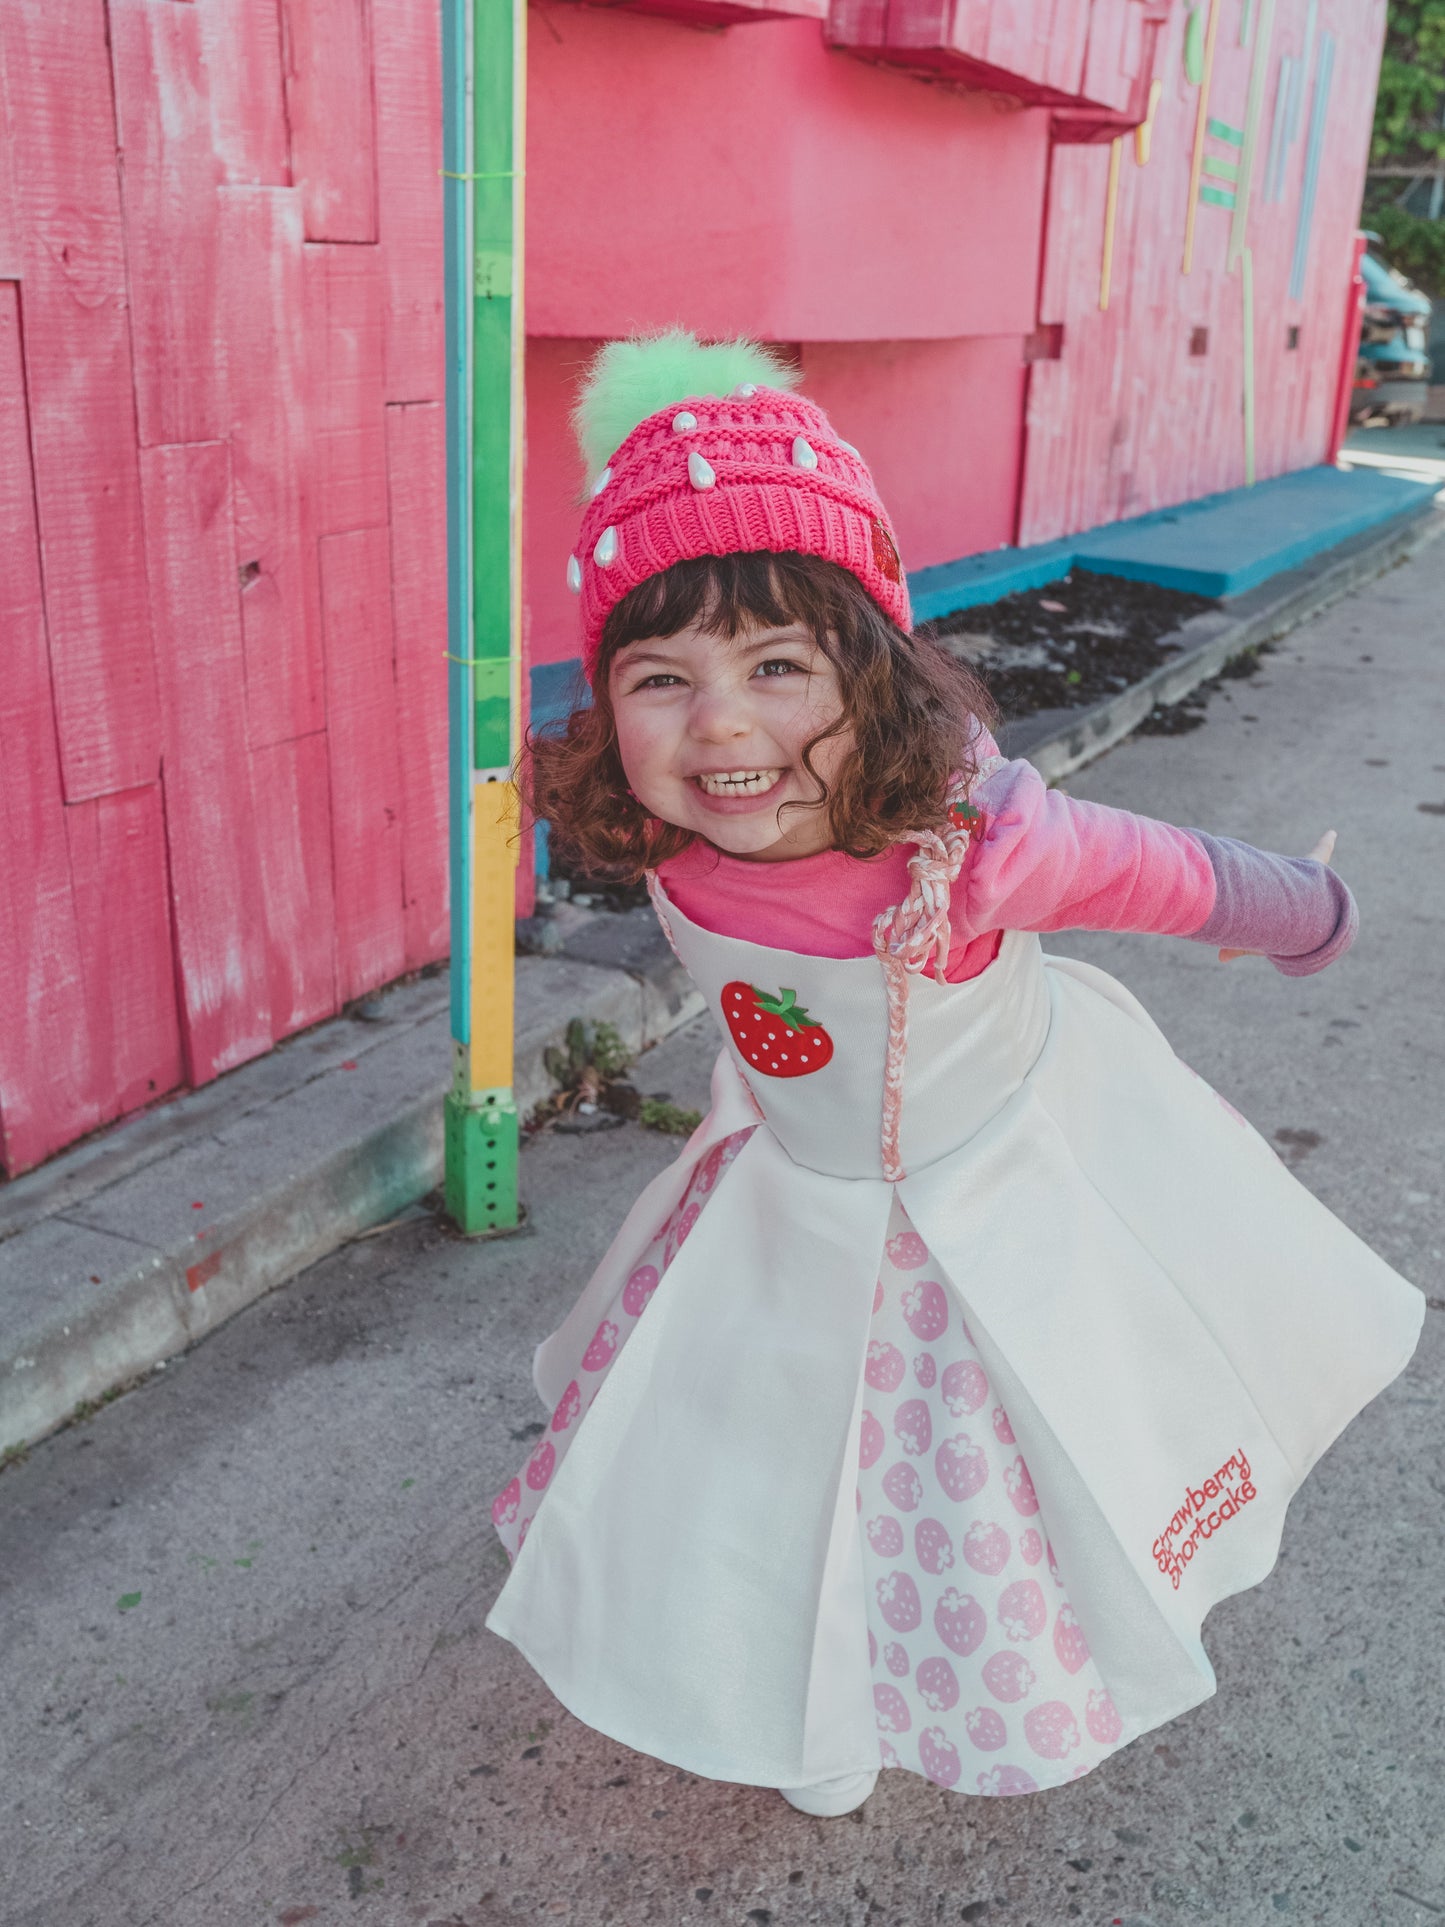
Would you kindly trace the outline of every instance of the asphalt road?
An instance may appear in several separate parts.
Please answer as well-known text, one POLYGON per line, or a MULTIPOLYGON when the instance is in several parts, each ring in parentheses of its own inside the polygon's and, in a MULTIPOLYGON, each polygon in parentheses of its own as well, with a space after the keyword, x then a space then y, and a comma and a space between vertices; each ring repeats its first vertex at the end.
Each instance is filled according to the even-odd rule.
MULTIPOLYGON (((1025 1927, 1429 1923, 1445 1920, 1441 1400, 1445 1366, 1445 1039, 1440 960, 1445 947, 1445 543, 1332 610, 1215 696, 1196 732, 1133 740, 1069 784, 1073 791, 1294 853, 1336 826, 1339 864, 1362 904, 1362 936, 1340 966, 1306 981, 1164 938, 1056 937, 1049 946, 1104 963, 1136 989, 1184 1056, 1280 1145, 1304 1181, 1436 1300, 1415 1362, 1326 1456, 1293 1506, 1279 1566, 1265 1585, 1216 1609, 1205 1630, 1221 1689, 1209 1703, 1060 1791, 1002 1802, 947 1794, 910 1775, 890 1774, 859 1816, 819 1822, 792 1813, 773 1792, 711 1784, 634 1754, 576 1723, 482 1619, 505 1571, 486 1508, 539 1429, 525 1361, 564 1310, 633 1194, 673 1146, 632 1126, 598 1139, 539 1141, 523 1158, 533 1229, 510 1241, 467 1247, 425 1215, 340 1251, 93 1418, 50 1439, 0 1479, 0 1918, 11 1927, 298 1927, 301 1922, 488 1927, 504 1922, 893 1927, 964 1921, 1025 1927)), ((696 1103, 713 1047, 704 1022, 650 1056, 641 1083, 696 1103)))

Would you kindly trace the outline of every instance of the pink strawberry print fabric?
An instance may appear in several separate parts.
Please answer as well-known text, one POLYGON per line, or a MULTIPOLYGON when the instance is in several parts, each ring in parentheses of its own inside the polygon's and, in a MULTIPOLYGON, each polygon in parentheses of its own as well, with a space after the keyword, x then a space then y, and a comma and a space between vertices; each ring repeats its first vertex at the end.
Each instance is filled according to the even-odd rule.
POLYGON ((579 1361, 577 1373, 565 1389, 524 1468, 497 1495, 492 1504, 491 1518, 510 1560, 515 1559, 543 1497, 575 1436, 614 1359, 620 1352, 726 1170, 757 1127, 747 1127, 724 1139, 700 1162, 676 1208, 659 1229, 600 1320, 579 1361))
POLYGON ((1123 1723, 1093 1661, 1057 1568, 1030 1475, 955 1298, 936 1277, 928 1249, 895 1198, 876 1292, 864 1377, 857 1498, 865 1567, 869 1647, 882 1764, 913 1769, 942 1786, 985 1795, 1021 1794, 1052 1787, 1088 1772, 1118 1747, 1123 1723))
MULTIPOLYGON (((1122 1723, 1092 1659, 1055 1564, 1032 1482, 954 1295, 941 1283, 927 1247, 895 1197, 875 1293, 864 1372, 857 1497, 874 1706, 882 1765, 910 1769, 945 1787, 985 1795, 1021 1794, 1051 1787, 1088 1772, 1118 1747, 1122 1723)), ((750 1126, 714 1147, 604 1313, 527 1463, 492 1502, 493 1524, 513 1560, 599 1388, 724 1174, 753 1132, 750 1126)))

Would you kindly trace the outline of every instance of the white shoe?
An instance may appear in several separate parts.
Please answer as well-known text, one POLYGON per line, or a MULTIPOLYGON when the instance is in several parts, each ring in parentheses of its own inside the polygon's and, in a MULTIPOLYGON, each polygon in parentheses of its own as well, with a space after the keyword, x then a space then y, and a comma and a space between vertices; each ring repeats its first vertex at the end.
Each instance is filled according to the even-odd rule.
POLYGON ((864 1803, 873 1791, 879 1776, 879 1770, 875 1769, 823 1781, 810 1786, 779 1789, 784 1799, 798 1811, 816 1817, 839 1817, 854 1811, 864 1803))

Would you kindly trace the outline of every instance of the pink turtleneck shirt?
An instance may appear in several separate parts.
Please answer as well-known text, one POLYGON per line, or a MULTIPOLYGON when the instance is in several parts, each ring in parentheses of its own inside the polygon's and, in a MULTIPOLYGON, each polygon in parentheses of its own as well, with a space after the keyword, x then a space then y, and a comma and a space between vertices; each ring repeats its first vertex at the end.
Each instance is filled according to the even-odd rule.
MULTIPOLYGON (((1164 934, 1265 953, 1284 974, 1309 975, 1335 959, 1352 942, 1357 922, 1354 901, 1342 880, 1324 863, 1269 854, 1242 843, 1074 798, 1048 788, 1029 762, 1009 761, 975 785, 971 800, 984 816, 983 833, 972 842, 952 895, 952 944, 945 976, 954 983, 976 976, 994 959, 1004 930, 1103 929, 1164 934)), ((872 919, 907 895, 909 844, 863 860, 834 851, 776 864, 731 857, 700 840, 659 868, 667 894, 689 920, 715 933, 800 953, 839 958, 870 954, 872 919)), ((981 757, 997 754, 991 737, 980 742, 981 757)))

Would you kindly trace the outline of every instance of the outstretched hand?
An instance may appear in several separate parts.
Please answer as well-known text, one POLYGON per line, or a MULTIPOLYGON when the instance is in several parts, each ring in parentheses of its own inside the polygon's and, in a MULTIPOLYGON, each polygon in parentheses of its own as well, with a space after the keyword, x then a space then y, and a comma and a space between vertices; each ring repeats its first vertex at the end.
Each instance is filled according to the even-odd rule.
MULTIPOLYGON (((1308 859, 1329 864, 1336 842, 1336 832, 1332 829, 1324 833, 1312 850, 1307 853, 1308 859)), ((1229 961, 1241 956, 1265 954, 1238 948, 1221 948, 1218 953, 1220 961, 1229 961)))

